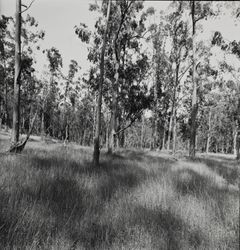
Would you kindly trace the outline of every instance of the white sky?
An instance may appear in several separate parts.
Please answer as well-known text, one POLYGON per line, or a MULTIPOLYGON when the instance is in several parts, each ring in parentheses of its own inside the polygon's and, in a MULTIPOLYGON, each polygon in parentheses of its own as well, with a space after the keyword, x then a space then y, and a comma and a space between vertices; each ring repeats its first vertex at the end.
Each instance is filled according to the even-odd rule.
MULTIPOLYGON (((79 24, 80 22, 85 23, 91 28, 93 28, 95 21, 94 13, 89 11, 89 3, 95 2, 93 0, 35 0, 31 7, 27 12, 23 13, 23 16, 28 14, 36 19, 39 24, 39 29, 42 29, 47 33, 41 47, 43 49, 51 48, 53 46, 59 50, 63 58, 64 73, 67 72, 69 63, 71 59, 75 59, 82 68, 82 73, 88 69, 89 64, 87 60, 87 45, 83 44, 74 32, 74 26, 79 24)), ((229 40, 240 40, 240 25, 235 23, 231 15, 229 10, 226 10, 221 17, 214 21, 203 21, 203 28, 204 32, 200 35, 202 39, 209 39, 210 35, 216 30, 220 31, 223 35, 223 36, 229 40)), ((7 16, 14 16, 15 8, 15 0, 0 0, 0 14, 3 14, 7 16)), ((148 1, 144 3, 146 8, 152 6, 156 8, 158 12, 161 10, 165 10, 169 3, 168 1, 148 1)), ((37 58, 39 71, 41 71, 46 62, 45 55, 39 54, 37 58)), ((22 0, 23 4, 27 5, 32 1, 28 0, 22 0)))

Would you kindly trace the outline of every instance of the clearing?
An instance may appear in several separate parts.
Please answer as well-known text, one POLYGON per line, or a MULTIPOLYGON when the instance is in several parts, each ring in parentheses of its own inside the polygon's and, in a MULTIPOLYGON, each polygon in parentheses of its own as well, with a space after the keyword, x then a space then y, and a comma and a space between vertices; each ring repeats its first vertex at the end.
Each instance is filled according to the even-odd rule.
MULTIPOLYGON (((239 164, 229 156, 219 155, 200 155, 194 162, 182 157, 175 158, 167 154, 147 151, 121 150, 110 156, 103 152, 101 156, 101 168, 95 169, 91 166, 92 149, 71 144, 65 148, 59 143, 53 141, 41 142, 39 137, 32 137, 22 155, 0 154, 0 249, 212 249, 239 249, 239 164)), ((8 134, 0 133, 0 150, 3 151, 8 141, 8 134)))

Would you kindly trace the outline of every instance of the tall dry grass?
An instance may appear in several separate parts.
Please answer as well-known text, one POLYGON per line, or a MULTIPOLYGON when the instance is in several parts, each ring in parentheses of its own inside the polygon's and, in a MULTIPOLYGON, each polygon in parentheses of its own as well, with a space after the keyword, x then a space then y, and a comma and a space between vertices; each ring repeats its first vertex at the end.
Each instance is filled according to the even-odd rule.
POLYGON ((122 150, 111 156, 102 154, 100 170, 93 168, 91 164, 92 151, 88 148, 82 148, 75 145, 64 147, 56 143, 48 144, 32 140, 22 155, 0 155, 0 249, 174 249, 239 249, 239 209, 238 164, 233 160, 209 157, 201 157, 194 162, 187 160, 176 160, 165 155, 129 150, 122 150))

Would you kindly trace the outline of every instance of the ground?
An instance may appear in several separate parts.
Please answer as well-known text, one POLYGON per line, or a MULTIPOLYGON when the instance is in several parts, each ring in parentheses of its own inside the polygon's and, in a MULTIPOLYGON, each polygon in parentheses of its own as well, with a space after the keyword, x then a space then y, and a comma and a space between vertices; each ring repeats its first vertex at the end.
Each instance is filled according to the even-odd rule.
MULTIPOLYGON (((238 184, 240 164, 230 156, 212 154, 208 155, 200 154, 194 162, 182 155, 172 156, 166 153, 120 149, 114 155, 110 156, 103 152, 101 156, 101 167, 97 169, 91 165, 92 149, 71 144, 65 147, 60 143, 50 140, 41 142, 39 137, 32 137, 23 153, 19 155, 0 154, 0 249, 173 249, 239 249, 239 188, 238 184)), ((9 139, 9 134, 1 132, 0 137, 0 151, 5 151, 9 139)))

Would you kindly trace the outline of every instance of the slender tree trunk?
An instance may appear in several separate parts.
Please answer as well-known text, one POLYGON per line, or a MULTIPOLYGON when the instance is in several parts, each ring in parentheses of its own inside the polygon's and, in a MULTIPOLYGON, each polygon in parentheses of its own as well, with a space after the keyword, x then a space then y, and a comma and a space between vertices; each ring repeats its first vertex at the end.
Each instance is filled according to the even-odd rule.
POLYGON ((94 143, 94 137, 96 129, 96 120, 97 106, 97 96, 96 92, 94 96, 93 111, 93 124, 92 131, 93 145, 94 143))
POLYGON ((5 100, 5 107, 4 105, 5 111, 4 109, 5 113, 4 111, 5 115, 5 131, 7 132, 10 125, 9 123, 9 119, 8 104, 8 85, 6 80, 5 82, 4 94, 5 100))
POLYGON ((104 33, 103 44, 101 53, 100 72, 100 78, 98 96, 97 116, 96 121, 96 128, 94 142, 93 162, 94 165, 97 166, 99 165, 100 147, 100 142, 99 144, 100 139, 101 123, 101 116, 102 96, 102 88, 104 80, 104 57, 106 45, 107 35, 109 19, 110 14, 111 0, 108 1, 107 17, 105 29, 104 33))
POLYGON ((116 135, 117 117, 117 105, 118 91, 119 73, 119 68, 120 64, 118 59, 116 55, 118 52, 116 46, 115 45, 114 53, 115 69, 115 75, 114 77, 115 81, 113 85, 112 98, 112 102, 111 117, 110 136, 110 141, 108 151, 108 153, 112 153, 114 148, 116 145, 116 135))
POLYGON ((172 110, 170 118, 169 126, 168 133, 167 148, 168 151, 170 151, 170 147, 171 137, 172 130, 173 116, 173 110, 172 110))
POLYGON ((141 149, 145 148, 144 147, 144 140, 145 126, 145 121, 144 114, 142 114, 142 119, 141 134, 141 149))
POLYGON ((66 146, 69 140, 69 125, 67 122, 67 125, 65 127, 65 134, 64 145, 66 146))
POLYGON ((190 119, 190 139, 189 156, 191 157, 195 157, 196 151, 195 147, 196 145, 196 141, 197 121, 198 106, 197 93, 197 86, 196 75, 195 77, 196 72, 195 67, 196 67, 195 50, 195 5, 195 1, 193 0, 192 3, 192 28, 192 34, 193 52, 192 71, 193 92, 192 95, 192 105, 190 119))
POLYGON ((208 155, 209 151, 210 144, 211 138, 211 114, 212 116, 211 112, 212 114, 211 108, 209 112, 208 126, 208 130, 207 141, 206 152, 208 155))
POLYGON ((176 125, 177 127, 176 121, 177 121, 176 117, 177 111, 176 102, 176 94, 179 81, 179 73, 180 63, 177 58, 176 63, 175 80, 174 90, 173 97, 173 101, 172 116, 172 120, 173 126, 172 124, 173 138, 173 154, 177 153, 176 152, 176 144, 177 134, 176 125))
POLYGON ((163 129, 163 136, 162 147, 165 151, 166 137, 166 127, 164 123, 164 129, 163 127, 164 131, 163 129))
POLYGON ((2 129, 2 121, 3 107, 2 97, 0 94, 0 132, 2 129))
MULTIPOLYGON (((236 152, 235 152, 236 154, 235 155, 237 160, 239 160, 240 158, 240 98, 238 98, 237 114, 236 125, 236 131, 237 129, 236 136, 236 152)), ((240 94, 240 90, 239 88, 238 94, 240 94)))
POLYGON ((239 139, 240 135, 238 134, 240 134, 239 127, 237 121, 236 121, 234 134, 233 143, 234 151, 233 149, 234 153, 234 157, 235 156, 237 160, 240 159, 240 152, 239 154, 240 149, 238 148, 240 148, 239 141, 240 137, 239 139))
POLYGON ((177 132, 176 125, 177 127, 176 120, 176 107, 174 108, 173 117, 173 149, 172 151, 174 155, 176 152, 176 146, 177 132))
MULTIPOLYGON (((169 126, 168 140, 167 145, 167 150, 170 151, 170 144, 172 132, 173 132, 173 136, 174 137, 174 129, 176 117, 176 96, 177 88, 179 81, 178 76, 179 78, 179 73, 180 63, 177 58, 175 62, 176 64, 175 74, 175 78, 173 92, 172 106, 171 113, 170 121, 169 126)), ((173 144, 175 143, 174 138, 173 138, 173 144)), ((175 147, 175 145, 172 146, 175 147)))
POLYGON ((21 81, 20 83, 21 69, 21 0, 16 0, 16 22, 15 43, 15 67, 14 88, 13 109, 13 119, 12 136, 11 141, 12 139, 12 144, 16 144, 19 140, 19 136, 20 118, 20 87, 21 81))
POLYGON ((44 112, 42 112, 41 117, 41 140, 44 140, 45 134, 45 123, 44 116, 44 112))
POLYGON ((109 148, 109 128, 110 124, 109 124, 110 122, 109 118, 109 114, 107 110, 107 115, 106 130, 106 148, 109 148))

